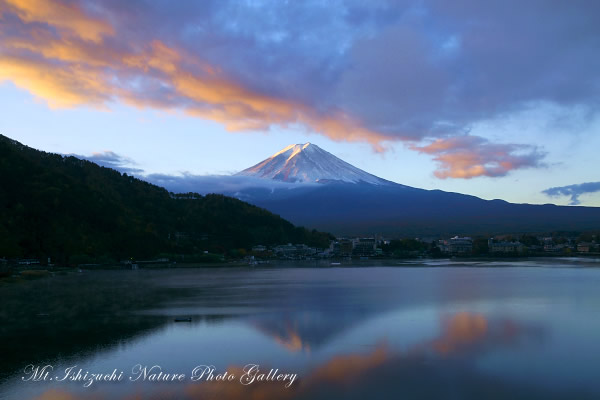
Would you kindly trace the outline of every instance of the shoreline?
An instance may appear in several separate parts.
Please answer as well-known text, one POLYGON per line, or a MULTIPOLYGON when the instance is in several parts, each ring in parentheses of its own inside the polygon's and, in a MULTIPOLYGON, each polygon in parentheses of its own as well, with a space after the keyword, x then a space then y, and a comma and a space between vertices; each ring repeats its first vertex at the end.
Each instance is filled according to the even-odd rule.
POLYGON ((172 264, 166 263, 144 264, 135 269, 121 264, 73 267, 47 267, 41 266, 34 268, 21 266, 9 268, 10 274, 0 278, 0 284, 8 284, 50 277, 57 275, 68 275, 101 271, 165 270, 201 269, 265 269, 315 267, 324 268, 373 267, 394 267, 441 268, 447 266, 452 267, 452 264, 465 266, 482 267, 474 264, 503 262, 509 264, 530 261, 557 260, 572 261, 580 261, 590 263, 597 263, 600 268, 600 255, 568 255, 505 257, 459 257, 437 258, 382 258, 360 259, 325 259, 303 260, 272 260, 262 263, 250 263, 246 261, 238 261, 223 263, 180 263, 172 264))

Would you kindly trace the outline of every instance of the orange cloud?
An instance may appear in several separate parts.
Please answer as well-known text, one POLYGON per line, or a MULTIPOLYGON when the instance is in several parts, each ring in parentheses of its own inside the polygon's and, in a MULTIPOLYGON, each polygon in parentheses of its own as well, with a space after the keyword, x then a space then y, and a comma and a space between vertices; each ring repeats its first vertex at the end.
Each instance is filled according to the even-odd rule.
POLYGON ((19 87, 26 88, 33 94, 38 97, 46 100, 51 108, 70 107, 83 104, 89 104, 104 108, 104 103, 110 99, 111 95, 105 77, 101 72, 95 71, 76 65, 71 65, 67 68, 55 64, 42 62, 19 57, 1 56, 0 61, 0 81, 9 80, 19 87))
MULTIPOLYGON (((334 357, 313 371, 307 376, 289 388, 283 388, 282 382, 261 382, 246 386, 242 385, 237 381, 225 382, 207 382, 189 385, 184 392, 192 399, 216 398, 225 400, 242 398, 259 400, 280 399, 290 399, 298 397, 318 387, 332 385, 344 386, 353 384, 362 376, 372 370, 383 366, 385 362, 389 360, 389 355, 385 347, 380 347, 367 354, 352 354, 334 357)), ((236 366, 228 368, 227 372, 238 377, 243 374, 243 368, 236 366)))
POLYGON ((108 23, 99 19, 88 16, 82 9, 75 4, 66 4, 62 2, 54 0, 3 0, 0 4, 1 10, 8 10, 17 14, 22 21, 27 23, 36 22, 43 23, 55 28, 65 35, 74 36, 94 42, 100 42, 104 36, 109 36, 114 34, 114 28, 108 23))
POLYGON ((119 99, 139 107, 150 107, 170 110, 181 109, 190 115, 221 122, 231 131, 262 130, 275 126, 303 125, 316 132, 338 141, 367 141, 377 150, 383 150, 382 143, 391 138, 365 128, 357 119, 337 111, 322 113, 305 104, 252 90, 227 76, 221 71, 193 55, 157 40, 146 43, 126 43, 118 46, 106 39, 115 36, 115 29, 106 21, 90 16, 80 6, 53 1, 33 0, 22 1, 0 0, 0 15, 10 13, 18 17, 26 28, 18 34, 5 34, 1 46, 5 50, 0 57, 0 81, 8 80, 46 101, 53 108, 86 105, 102 106, 112 99, 119 99), (146 84, 162 91, 160 96, 149 95, 143 88, 138 87, 140 79, 146 84))
POLYGON ((310 344, 303 340, 295 324, 290 321, 284 321, 282 330, 276 329, 270 329, 269 327, 258 324, 254 325, 260 332, 271 337, 276 342, 292 352, 299 352, 301 351, 310 352, 310 344))
POLYGON ((282 345, 289 350, 293 352, 305 351, 308 352, 310 351, 310 345, 304 342, 299 334, 289 326, 288 326, 286 330, 286 337, 278 336, 274 336, 274 340, 278 343, 282 345))
POLYGON ((125 65, 131 67, 147 72, 152 68, 170 74, 177 73, 177 65, 182 59, 181 55, 175 50, 170 48, 160 41, 158 40, 153 40, 148 47, 150 48, 140 54, 129 54, 124 56, 122 60, 125 65))
POLYGON ((333 358, 322 366, 314 370, 306 379, 306 385, 313 385, 317 383, 324 383, 329 384, 333 383, 340 384, 351 384, 357 380, 360 376, 369 371, 382 366, 391 356, 385 346, 381 346, 366 354, 352 354, 337 356, 333 358))
POLYGON ((443 329, 443 333, 439 339, 433 341, 432 346, 436 351, 445 354, 456 350, 461 347, 472 343, 485 337, 488 332, 488 324, 484 315, 465 312, 461 312, 444 321, 443 329))
POLYGON ((411 149, 427 154, 434 155, 434 160, 438 162, 438 169, 434 172, 435 176, 441 179, 452 178, 462 178, 467 179, 480 176, 497 177, 504 176, 513 170, 532 167, 538 167, 544 165, 541 161, 545 155, 532 146, 512 144, 495 144, 482 137, 467 135, 438 139, 425 146, 412 145, 411 149))

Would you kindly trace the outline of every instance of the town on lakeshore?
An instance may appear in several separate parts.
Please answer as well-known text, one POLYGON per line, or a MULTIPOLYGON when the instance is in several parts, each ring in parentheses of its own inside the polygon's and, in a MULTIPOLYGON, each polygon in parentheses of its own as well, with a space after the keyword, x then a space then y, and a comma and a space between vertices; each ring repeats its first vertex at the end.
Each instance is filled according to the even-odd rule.
MULTIPOLYGON (((600 241, 597 234, 589 233, 567 234, 553 233, 545 235, 500 235, 489 238, 467 236, 392 239, 381 236, 361 237, 344 237, 331 240, 328 248, 319 248, 303 244, 255 245, 248 249, 237 249, 234 253, 224 254, 216 254, 205 251, 198 255, 172 254, 164 254, 156 258, 145 260, 130 259, 100 263, 79 262, 68 266, 83 269, 91 269, 104 267, 130 269, 159 267, 227 265, 231 263, 238 265, 251 265, 266 264, 279 260, 330 260, 332 265, 337 265, 336 260, 401 259, 430 258, 511 257, 600 256, 600 241)), ((62 267, 53 263, 51 258, 44 259, 34 258, 0 258, 0 277, 5 277, 17 271, 25 277, 43 275, 46 267, 62 267)))
POLYGON ((487 238, 479 238, 455 236, 448 238, 426 238, 392 239, 379 236, 369 237, 339 238, 331 241, 330 246, 325 249, 310 247, 304 244, 289 244, 270 247, 263 245, 253 246, 251 253, 246 259, 257 261, 266 259, 297 260, 349 258, 363 259, 378 258, 411 258, 489 256, 538 256, 561 255, 600 255, 600 245, 595 234, 587 234, 563 236, 557 234, 549 236, 522 235, 520 236, 504 235, 487 238))

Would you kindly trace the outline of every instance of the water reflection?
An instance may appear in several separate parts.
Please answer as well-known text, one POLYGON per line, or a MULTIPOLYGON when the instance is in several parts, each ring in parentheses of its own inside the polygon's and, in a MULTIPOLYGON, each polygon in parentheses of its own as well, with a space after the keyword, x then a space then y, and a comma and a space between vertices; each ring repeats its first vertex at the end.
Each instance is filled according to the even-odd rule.
POLYGON ((333 340, 339 335, 382 311, 376 309, 364 310, 353 310, 349 309, 341 311, 344 296, 335 300, 331 300, 320 310, 306 310, 294 313, 290 312, 273 312, 263 315, 253 316, 247 321, 260 332, 268 336, 291 352, 309 352, 320 348, 333 340))
POLYGON ((67 288, 36 282, 24 288, 46 294, 51 318, 40 322, 32 316, 40 305, 15 292, 8 300, 2 316, 15 312, 16 318, 0 330, 4 338, 16 345, 8 350, 11 372, 0 388, 0 398, 15 399, 218 399, 411 398, 528 398, 598 398, 600 387, 594 372, 600 367, 600 354, 595 350, 600 328, 597 314, 600 309, 600 270, 509 268, 478 268, 382 268, 209 271, 154 271, 136 275, 102 274, 80 279, 74 285, 68 276, 62 282, 67 288), (298 380, 288 389, 280 382, 260 382, 245 386, 237 379, 231 382, 169 383, 98 383, 87 389, 78 383, 20 382, 20 367, 31 362, 52 362, 58 371, 74 363, 91 371, 130 370, 133 364, 160 365, 166 370, 188 374, 199 363, 214 364, 218 372, 226 371, 239 377, 248 363, 257 363, 264 372, 272 369, 299 374, 298 380), (86 305, 75 304, 64 316, 59 314, 70 307, 64 303, 85 295, 90 299, 86 305), (191 315, 193 323, 173 323, 173 315, 191 315), (26 331, 31 344, 18 342, 18 334, 26 331), (110 300, 101 295, 109 290, 110 300))
POLYGON ((466 312, 462 312, 449 318, 444 319, 443 324, 443 333, 441 337, 432 342, 432 348, 441 353, 446 354, 456 351, 462 347, 467 346, 489 335, 488 326, 488 322, 484 316, 480 314, 475 314, 466 312))
POLYGON ((287 349, 292 352, 297 352, 301 351, 308 352, 310 351, 311 345, 300 336, 297 324, 287 320, 281 321, 281 326, 273 321, 269 324, 262 322, 255 323, 254 326, 261 332, 273 338, 273 340, 287 349))
MULTIPOLYGON (((152 394, 152 398, 164 398, 199 399, 216 398, 225 400, 246 398, 257 399, 285 399, 325 397, 332 395, 342 398, 359 398, 352 393, 356 391, 382 394, 397 391, 416 391, 421 389, 432 390, 410 382, 404 374, 416 378, 415 371, 426 371, 430 369, 432 382, 440 378, 435 376, 443 366, 430 364, 432 360, 432 353, 446 357, 463 355, 478 349, 492 349, 497 346, 507 345, 531 333, 541 334, 539 330, 504 319, 490 321, 480 313, 461 312, 456 314, 442 316, 440 322, 441 330, 438 337, 414 345, 404 351, 399 351, 384 343, 380 344, 370 351, 362 352, 356 350, 334 356, 313 368, 291 389, 287 389, 279 382, 259 382, 246 386, 240 384, 238 380, 227 382, 207 382, 188 384, 181 388, 160 387, 158 391, 152 394), (404 388, 397 387, 398 382, 403 382, 404 388), (388 377, 389 381, 381 377, 388 377)), ((51 389, 41 395, 38 400, 103 398, 97 395, 79 394, 63 390, 51 389)), ((228 373, 240 378, 244 373, 244 365, 234 365, 227 368, 228 373)), ((135 395, 127 394, 122 399, 135 398, 135 395)), ((113 393, 104 398, 115 398, 113 393)), ((463 372, 472 372, 462 366, 463 372)))

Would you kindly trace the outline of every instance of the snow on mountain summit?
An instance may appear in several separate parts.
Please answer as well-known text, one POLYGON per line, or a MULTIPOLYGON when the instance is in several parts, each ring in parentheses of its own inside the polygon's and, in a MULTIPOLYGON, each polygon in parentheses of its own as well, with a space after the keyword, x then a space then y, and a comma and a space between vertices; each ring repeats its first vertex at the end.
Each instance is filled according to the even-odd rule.
POLYGON ((368 173, 336 157, 330 153, 311 143, 292 144, 259 163, 236 174, 243 176, 249 176, 286 182, 321 183, 333 181, 341 181, 351 183, 357 183, 361 182, 378 185, 387 185, 392 183, 368 173))

